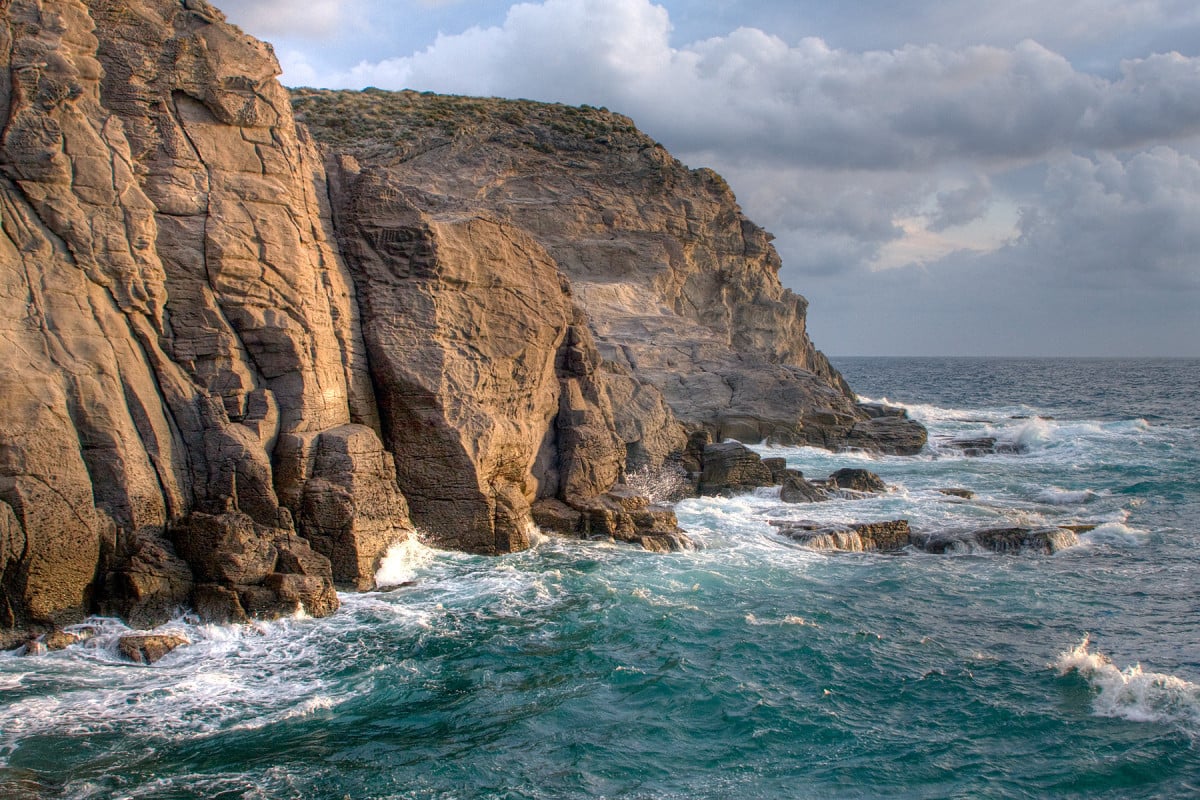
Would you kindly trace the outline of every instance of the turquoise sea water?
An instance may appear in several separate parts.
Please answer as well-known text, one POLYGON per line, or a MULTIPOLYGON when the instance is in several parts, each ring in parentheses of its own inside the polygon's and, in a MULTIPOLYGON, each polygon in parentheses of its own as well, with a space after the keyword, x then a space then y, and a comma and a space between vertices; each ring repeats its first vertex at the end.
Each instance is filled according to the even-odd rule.
POLYGON ((915 459, 762 447, 816 478, 845 465, 872 468, 894 487, 884 497, 785 507, 770 489, 739 498, 687 500, 676 510, 702 549, 666 557, 610 545, 545 538, 532 551, 494 560, 438 551, 414 544, 393 551, 386 577, 416 582, 388 594, 347 595, 333 618, 228 627, 172 623, 195 641, 150 667, 122 663, 115 654, 116 621, 86 644, 33 660, 0 655, 0 797, 608 798, 1030 798, 1045 797, 1180 798, 1200 795, 1200 361, 845 359, 836 362, 864 397, 906 403, 930 428, 934 445, 915 459), (1099 525, 1077 547, 1052 556, 831 554, 808 551, 772 533, 767 519, 862 521, 902 517, 918 528, 1081 522, 1099 525), (937 445, 939 438, 985 434, 1020 446, 1020 453, 969 458, 937 445), (970 502, 937 493, 946 486, 976 491, 970 502))

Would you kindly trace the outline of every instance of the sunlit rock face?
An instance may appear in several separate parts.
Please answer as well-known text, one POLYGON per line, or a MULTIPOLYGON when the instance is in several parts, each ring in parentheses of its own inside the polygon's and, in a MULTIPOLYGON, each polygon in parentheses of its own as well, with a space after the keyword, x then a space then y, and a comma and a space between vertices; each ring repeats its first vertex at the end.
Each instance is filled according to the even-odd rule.
MULTIPOLYGON (((488 554, 526 548, 537 517, 564 533, 610 537, 662 551, 688 546, 670 511, 650 505, 623 483, 629 471, 659 468, 685 451, 689 429, 715 436, 844 446, 873 421, 804 333, 805 301, 780 286, 769 236, 742 216, 726 184, 713 172, 687 170, 624 118, 602 110, 373 92, 288 94, 269 46, 245 35, 203 0, 16 0, 0 5, 0 294, 7 308, 0 325, 0 629, 51 627, 97 610, 149 624, 187 606, 219 619, 336 610, 335 586, 367 590, 388 547, 418 530, 435 543, 488 554)), ((858 437, 888 450, 888 435, 858 437)))

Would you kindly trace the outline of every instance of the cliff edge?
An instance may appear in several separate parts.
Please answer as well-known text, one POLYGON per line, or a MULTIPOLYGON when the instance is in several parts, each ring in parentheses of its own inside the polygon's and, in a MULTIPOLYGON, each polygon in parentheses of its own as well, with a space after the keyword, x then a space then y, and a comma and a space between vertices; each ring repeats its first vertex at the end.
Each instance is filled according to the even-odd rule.
POLYGON ((488 554, 522 549, 538 524, 567 534, 612 537, 662 551, 687 545, 671 514, 622 485, 631 468, 658 466, 684 449, 689 429, 704 428, 717 437, 912 450, 915 426, 866 411, 804 333, 804 300, 781 287, 770 237, 743 217, 723 180, 707 170, 689 171, 619 116, 601 110, 396 93, 286 92, 270 47, 242 33, 203 0, 14 0, 0 5, 0 291, 8 308, 0 333, 0 629, 51 627, 99 610, 149 624, 187 606, 214 620, 337 609, 335 586, 369 589, 383 554, 418 528, 437 544, 488 554))

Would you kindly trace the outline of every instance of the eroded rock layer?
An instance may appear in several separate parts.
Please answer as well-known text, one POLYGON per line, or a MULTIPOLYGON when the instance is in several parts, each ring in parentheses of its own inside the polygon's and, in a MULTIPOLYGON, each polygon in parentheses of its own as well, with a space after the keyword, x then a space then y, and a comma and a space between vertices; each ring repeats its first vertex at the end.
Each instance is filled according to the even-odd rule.
POLYGON ((187 606, 218 619, 337 609, 334 585, 367 590, 386 550, 418 528, 435 543, 489 554, 525 548, 535 523, 573 535, 612 537, 661 551, 688 546, 669 509, 654 507, 623 483, 629 472, 687 458, 688 434, 886 448, 896 439, 875 420, 914 436, 906 419, 866 412, 805 334, 803 299, 780 287, 771 237, 741 215, 726 184, 712 172, 687 170, 623 118, 601 110, 385 93, 287 93, 269 46, 244 35, 204 0, 10 0, 0 5, 0 297, 8 310, 0 322, 0 629, 50 627, 99 610, 147 625, 187 606), (295 121, 293 99, 320 141, 295 121))

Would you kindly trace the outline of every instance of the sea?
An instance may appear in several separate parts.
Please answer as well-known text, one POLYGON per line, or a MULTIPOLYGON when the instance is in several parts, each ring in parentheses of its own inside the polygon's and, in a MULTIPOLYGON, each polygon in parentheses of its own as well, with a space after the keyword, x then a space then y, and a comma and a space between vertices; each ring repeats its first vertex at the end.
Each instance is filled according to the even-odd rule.
POLYGON ((203 625, 185 616, 167 625, 192 640, 151 667, 122 662, 115 649, 121 622, 92 619, 97 636, 63 651, 33 658, 0 655, 0 797, 27 798, 1186 798, 1200 795, 1200 360, 845 358, 834 362, 865 399, 903 404, 930 429, 931 445, 913 458, 754 445, 816 479, 846 466, 873 470, 891 486, 887 494, 799 506, 781 504, 776 488, 732 498, 688 499, 675 508, 699 548, 665 556, 607 543, 540 537, 528 552, 493 559, 437 550, 415 541, 392 548, 379 576, 394 591, 343 595, 341 611, 327 619, 292 618, 241 626, 203 625), (916 529, 1087 524, 1078 545, 1056 553, 863 554, 813 551, 777 534, 769 520, 848 522, 902 519, 916 529), (953 438, 995 437, 1005 452, 970 457, 946 443, 953 438), (944 488, 968 489, 973 499, 944 495, 944 488))

